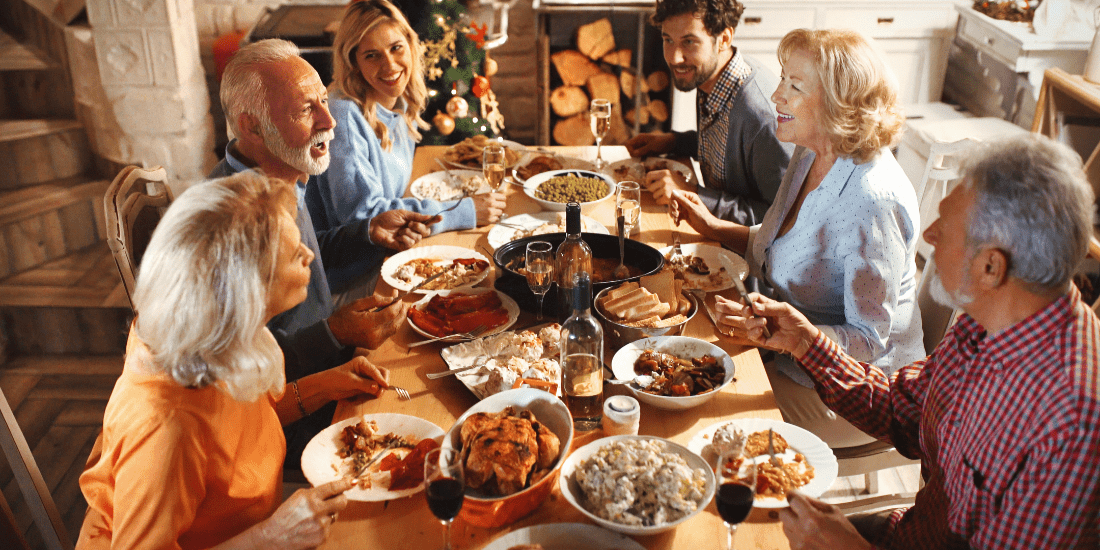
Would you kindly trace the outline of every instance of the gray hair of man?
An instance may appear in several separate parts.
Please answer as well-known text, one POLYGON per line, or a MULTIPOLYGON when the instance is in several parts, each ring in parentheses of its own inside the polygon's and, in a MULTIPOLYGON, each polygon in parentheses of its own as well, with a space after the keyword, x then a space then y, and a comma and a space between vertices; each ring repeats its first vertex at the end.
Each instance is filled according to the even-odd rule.
POLYGON ((237 120, 241 114, 252 114, 265 124, 270 123, 270 108, 267 101, 267 90, 258 71, 264 65, 300 56, 300 50, 296 45, 288 41, 279 39, 266 39, 244 46, 232 56, 223 73, 220 92, 220 98, 230 131, 236 136, 241 135, 237 120))
POLYGON ((973 254, 983 247, 995 246, 1008 254, 1008 274, 1038 292, 1065 288, 1085 257, 1092 232, 1092 213, 1094 194, 1084 172, 1080 156, 1070 148, 1038 134, 1029 134, 984 143, 976 153, 962 161, 963 184, 975 193, 965 242, 973 254))
POLYGON ((184 387, 199 388, 215 384, 236 400, 252 402, 265 393, 279 394, 286 384, 281 350, 266 325, 268 293, 277 263, 281 211, 294 209, 294 191, 290 185, 253 170, 193 185, 175 200, 158 225, 142 259, 134 293, 135 335, 148 347, 153 357, 148 370, 166 374, 184 387))

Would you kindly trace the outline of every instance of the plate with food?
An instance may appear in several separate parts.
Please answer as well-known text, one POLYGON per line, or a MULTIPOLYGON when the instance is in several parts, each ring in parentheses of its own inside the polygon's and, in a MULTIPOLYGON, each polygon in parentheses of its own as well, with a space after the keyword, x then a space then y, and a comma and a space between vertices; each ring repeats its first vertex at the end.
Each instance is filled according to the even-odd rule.
MULTIPOLYGON (((554 233, 565 233, 565 212, 539 212, 532 214, 521 214, 500 220, 489 232, 487 236, 488 243, 494 250, 511 241, 526 237, 554 233)), ((582 232, 608 235, 609 231, 605 226, 590 217, 582 215, 581 220, 582 232)))
POLYGON ((720 422, 704 428, 695 433, 686 447, 699 455, 714 466, 723 446, 743 447, 744 456, 751 457, 758 465, 758 486, 754 506, 758 508, 783 508, 788 506, 786 492, 792 488, 811 497, 818 497, 829 488, 838 475, 838 463, 831 449, 822 440, 812 433, 799 427, 778 420, 755 418, 747 418, 720 422), (783 462, 782 473, 771 464, 767 451, 768 429, 775 431, 775 454, 783 462))
POLYGON ((406 250, 388 258, 381 267, 381 276, 389 285, 400 291, 408 291, 428 278, 441 273, 444 273, 415 291, 425 293, 474 286, 488 276, 491 265, 488 259, 476 251, 467 248, 443 245, 430 245, 406 250))
POLYGON ((528 386, 539 387, 560 395, 559 383, 561 374, 559 341, 561 326, 555 322, 542 326, 520 331, 507 331, 444 348, 441 355, 448 368, 454 370, 479 365, 480 367, 454 375, 480 399, 517 387, 528 386))
POLYGON ((734 380, 736 368, 729 355, 716 345, 699 339, 682 336, 657 336, 641 339, 623 346, 614 355, 611 362, 611 368, 617 380, 630 383, 625 384, 638 400, 662 409, 681 410, 697 406, 711 399, 734 380))
POLYGON ((522 144, 508 140, 495 140, 483 135, 475 135, 447 148, 443 155, 444 162, 453 167, 460 168, 471 168, 477 170, 482 169, 482 151, 487 144, 492 141, 498 141, 506 147, 506 156, 508 167, 514 166, 526 159, 527 149, 522 144))
POLYGON ((439 446, 445 432, 441 428, 423 419, 407 415, 391 413, 378 413, 349 418, 328 427, 316 435, 303 450, 301 467, 304 475, 313 487, 345 478, 359 478, 359 484, 344 493, 350 500, 365 501, 385 501, 412 495, 422 490, 424 459, 428 451, 439 446))
POLYGON ((555 523, 551 524, 535 525, 516 530, 501 536, 485 546, 482 550, 512 550, 516 548, 523 550, 645 550, 644 546, 630 538, 593 525, 578 523, 555 523))
POLYGON ((534 176, 548 171, 568 169, 578 169, 596 171, 597 167, 590 161, 557 154, 535 154, 516 165, 514 169, 514 176, 522 183, 534 176))
POLYGON ((738 254, 716 246, 696 243, 681 244, 681 251, 683 255, 683 262, 676 266, 671 265, 672 246, 658 250, 666 258, 665 269, 672 269, 678 278, 683 280, 685 289, 699 289, 708 292, 715 292, 734 287, 732 276, 745 280, 749 270, 747 262, 738 254))
POLYGON ((568 202, 579 202, 583 211, 588 212, 592 207, 614 195, 616 183, 604 173, 575 169, 550 171, 533 176, 524 186, 524 192, 546 210, 557 211, 565 211, 568 202))
POLYGON ((427 199, 441 201, 455 200, 478 193, 488 193, 490 189, 481 172, 472 170, 452 170, 450 176, 444 171, 431 172, 414 180, 410 186, 410 193, 413 197, 423 200, 427 199))
POLYGON ((510 297, 494 289, 482 288, 441 291, 427 296, 413 305, 408 312, 408 321, 413 330, 422 335, 431 338, 443 337, 470 332, 475 328, 484 327, 481 334, 486 335, 496 334, 510 327, 518 318, 520 311, 518 304, 510 297))
POLYGON ((650 171, 661 170, 668 170, 676 172, 683 176, 685 181, 691 181, 694 175, 693 169, 684 163, 659 157, 650 157, 642 159, 632 157, 611 163, 607 169, 616 182, 627 181, 635 181, 644 184, 646 174, 650 171))

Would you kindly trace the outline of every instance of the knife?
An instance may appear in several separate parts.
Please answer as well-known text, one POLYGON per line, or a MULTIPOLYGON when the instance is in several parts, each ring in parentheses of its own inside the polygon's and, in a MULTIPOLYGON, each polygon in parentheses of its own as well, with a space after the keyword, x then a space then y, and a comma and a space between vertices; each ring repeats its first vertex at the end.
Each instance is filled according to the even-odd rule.
POLYGON ((408 294, 422 288, 423 286, 450 271, 455 266, 451 266, 425 279, 407 291, 399 294, 392 300, 385 304, 377 306, 368 311, 372 313, 378 312, 390 306, 394 303, 403 298, 408 294))
MULTIPOLYGON (((745 286, 742 280, 738 276, 734 275, 732 278, 736 289, 741 299, 749 306, 751 312, 751 303, 745 286)), ((772 336, 765 323, 763 327, 763 335, 766 339, 772 336)))

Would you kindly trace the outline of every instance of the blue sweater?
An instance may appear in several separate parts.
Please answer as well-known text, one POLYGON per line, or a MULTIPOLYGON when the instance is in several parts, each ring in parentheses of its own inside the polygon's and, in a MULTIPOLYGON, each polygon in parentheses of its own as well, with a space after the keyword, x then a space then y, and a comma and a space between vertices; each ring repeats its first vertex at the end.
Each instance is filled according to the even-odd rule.
MULTIPOLYGON (((327 171, 316 178, 316 184, 307 187, 306 202, 318 232, 371 217, 386 211, 402 209, 433 215, 453 205, 453 201, 443 202, 403 197, 410 180, 415 145, 405 120, 399 113, 404 111, 404 102, 399 100, 396 113, 376 105, 377 116, 387 127, 393 142, 392 151, 384 151, 378 138, 364 117, 358 105, 349 99, 337 95, 329 102, 330 111, 336 121, 335 138, 331 143, 331 162, 327 171)), ((455 210, 443 213, 443 220, 433 226, 433 233, 472 228, 476 226, 476 213, 472 199, 465 199, 455 210)))

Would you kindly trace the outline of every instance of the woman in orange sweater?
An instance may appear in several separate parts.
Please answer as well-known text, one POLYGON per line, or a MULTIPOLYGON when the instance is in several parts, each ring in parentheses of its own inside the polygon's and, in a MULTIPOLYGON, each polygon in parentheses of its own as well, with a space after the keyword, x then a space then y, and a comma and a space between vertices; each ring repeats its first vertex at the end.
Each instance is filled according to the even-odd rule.
POLYGON ((142 261, 133 301, 137 314, 128 340, 125 367, 106 408, 102 438, 79 481, 89 507, 77 544, 79 549, 108 548, 311 548, 322 543, 332 522, 347 503, 343 494, 353 482, 339 481, 296 493, 279 506, 285 443, 281 427, 330 401, 362 393, 376 394, 386 386, 387 373, 362 358, 286 385, 282 354, 265 322, 304 300, 313 253, 302 244, 294 219, 296 200, 292 186, 251 171, 192 186, 175 201, 159 224, 142 261))

